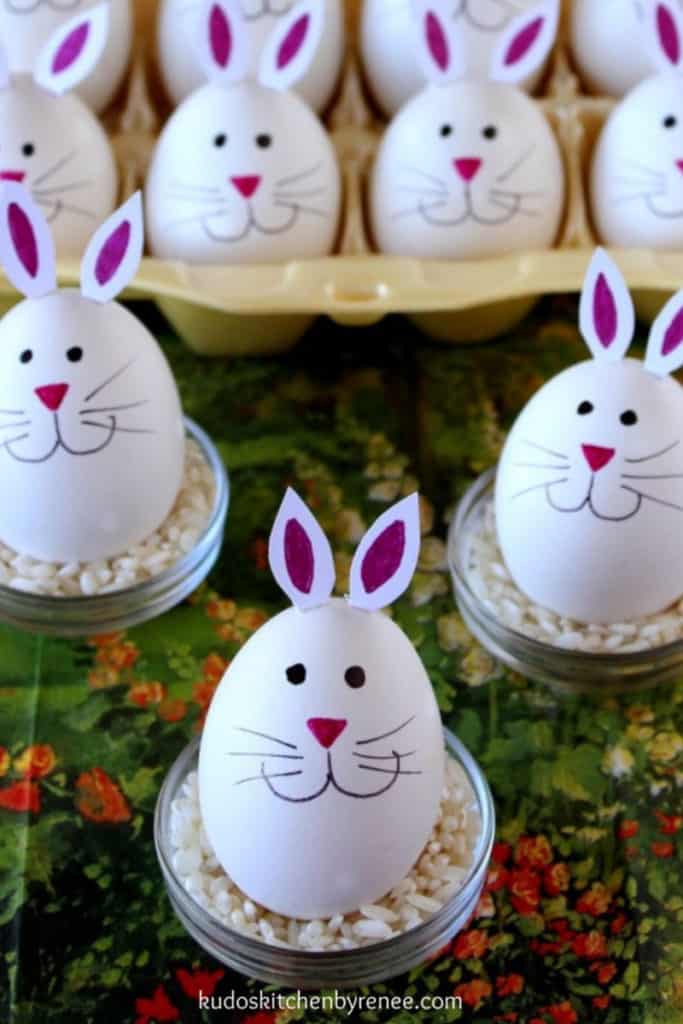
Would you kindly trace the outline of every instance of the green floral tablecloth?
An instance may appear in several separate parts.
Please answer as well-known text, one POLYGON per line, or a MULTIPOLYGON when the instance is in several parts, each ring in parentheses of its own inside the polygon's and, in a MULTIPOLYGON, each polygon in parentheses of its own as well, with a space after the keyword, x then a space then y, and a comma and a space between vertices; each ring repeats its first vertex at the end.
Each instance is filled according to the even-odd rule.
POLYGON ((152 845, 152 814, 161 780, 178 753, 199 729, 220 676, 240 645, 283 601, 266 566, 267 533, 287 482, 308 499, 334 544, 342 587, 351 552, 364 526, 398 496, 419 485, 425 496, 420 572, 394 612, 428 668, 445 719, 484 766, 496 800, 499 828, 487 886, 471 923, 440 957, 373 993, 457 994, 464 1008, 356 1012, 353 1020, 518 1022, 522 1024, 571 1024, 582 1022, 672 1024, 683 1020, 683 806, 683 685, 624 699, 564 699, 503 669, 471 639, 454 607, 443 547, 448 510, 474 477, 494 462, 510 419, 542 380, 581 355, 572 301, 547 304, 522 330, 494 345, 455 350, 425 346, 402 321, 388 321, 374 330, 345 332, 322 321, 296 351, 280 359, 206 364, 163 334, 189 413, 213 434, 231 471, 233 494, 223 555, 209 582, 187 605, 128 633, 71 643, 0 629, 0 1019, 19 1024, 95 1022, 106 1024, 245 1019, 261 1024, 277 1020, 342 1021, 342 1010, 216 1011, 199 1009, 196 993, 257 995, 261 987, 217 965, 184 933, 168 904, 152 845))

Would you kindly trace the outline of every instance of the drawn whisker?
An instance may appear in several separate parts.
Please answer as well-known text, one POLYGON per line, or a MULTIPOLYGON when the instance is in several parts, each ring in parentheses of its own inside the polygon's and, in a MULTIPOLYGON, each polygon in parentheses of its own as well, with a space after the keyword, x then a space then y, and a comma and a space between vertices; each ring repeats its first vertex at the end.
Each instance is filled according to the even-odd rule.
POLYGON ((530 440, 524 440, 524 444, 530 447, 534 448, 558 459, 565 461, 569 461, 569 456, 565 454, 554 451, 530 440))
POLYGON ((73 150, 64 157, 60 158, 55 164, 36 178, 32 184, 34 188, 49 179, 67 164, 76 156, 77 150, 73 150))
POLYGON ((429 203, 422 203, 417 206, 398 211, 392 214, 392 220, 397 221, 413 215, 418 215, 422 214, 426 211, 442 208, 447 205, 447 200, 440 200, 429 203))
POLYGON ((327 186, 318 186, 320 187, 310 189, 306 191, 296 192, 290 192, 278 189, 274 190, 273 195, 277 198, 291 199, 312 198, 319 195, 325 194, 327 191, 327 186))
POLYGON ((257 736, 271 741, 277 743, 294 750, 298 749, 298 745, 288 742, 276 737, 245 727, 235 727, 236 730, 244 733, 257 736))
POLYGON ((194 215, 181 218, 167 222, 164 226, 166 230, 187 224, 201 222, 205 220, 224 216, 230 214, 230 208, 224 204, 218 209, 206 211, 194 215))
POLYGON ((514 500, 529 493, 539 490, 543 490, 551 486, 567 482, 568 477, 564 477, 553 481, 547 481, 543 483, 529 487, 512 495, 510 500, 514 500))
POLYGON ((286 186, 305 179, 318 171, 322 166, 322 161, 319 161, 310 167, 297 173, 278 179, 275 183, 275 187, 278 188, 286 186))
POLYGON ((140 401, 126 404, 114 405, 109 407, 89 408, 84 408, 79 411, 79 415, 92 415, 109 413, 133 409, 149 404, 149 400, 142 400, 140 401))
POLYGON ((644 177, 632 176, 625 176, 618 176, 614 177, 613 181, 619 184, 634 187, 652 187, 653 182, 644 177))
POLYGON ((84 403, 89 401, 117 379, 131 367, 137 359, 133 357, 126 363, 116 371, 102 383, 95 388, 95 389, 85 396, 84 403))
POLYGON ((381 768, 368 765, 360 764, 356 767, 360 769, 385 774, 389 774, 393 776, 402 775, 422 775, 422 770, 411 770, 391 769, 381 768))
POLYGON ((288 208, 304 213, 308 213, 323 218, 328 218, 328 213, 327 211, 301 204, 297 202, 290 202, 280 199, 274 201, 274 205, 279 207, 288 208))
POLYGON ((428 186, 420 187, 404 185, 397 187, 396 191, 421 196, 437 195, 446 199, 448 195, 448 191, 436 186, 428 186))
POLYGON ((414 165, 406 164, 402 164, 400 169, 407 171, 409 173, 415 174, 428 180, 437 185, 444 190, 448 190, 448 183, 443 179, 437 176, 422 170, 414 165))
POLYGON ((0 414, 5 415, 20 416, 25 414, 26 410, 16 410, 0 409, 0 414))
POLYGON ((540 211, 524 209, 520 202, 514 202, 513 205, 509 205, 509 200, 505 201, 499 198, 490 197, 489 201, 493 205, 506 211, 512 216, 517 214, 528 217, 536 217, 540 216, 540 211))
POLYGON ((625 458, 624 461, 630 464, 639 464, 659 458, 673 450, 680 444, 679 439, 665 448, 651 455, 639 458, 625 458))
POLYGON ((629 486, 625 485, 621 485, 621 489, 634 494, 640 498, 662 506, 683 512, 683 506, 654 497, 629 486))
POLYGON ((416 716, 413 715, 394 729, 377 736, 366 739, 360 741, 356 741, 355 745, 366 745, 374 743, 380 740, 385 739, 397 733, 402 730, 414 720, 416 716))
POLYGON ((545 470, 562 471, 571 469, 570 465, 560 465, 538 464, 526 462, 516 462, 512 465, 522 468, 531 468, 545 470))
POLYGON ((7 447, 29 437, 29 433, 25 433, 23 434, 5 441, 0 444, 0 447, 7 447))
POLYGON ((188 192, 209 193, 215 194, 221 192, 221 187, 208 186, 201 184, 186 183, 179 181, 172 181, 170 184, 170 190, 175 191, 175 190, 188 192))
POLYGON ((532 144, 509 168, 496 178, 496 181, 501 182, 505 181, 511 177, 532 155, 536 149, 536 145, 532 144))
POLYGON ((216 202, 220 201, 220 197, 208 196, 201 195, 199 196, 168 193, 167 197, 175 202, 180 202, 197 205, 204 204, 216 204, 216 202))
POLYGON ((628 159, 624 161, 627 166, 631 166, 642 172, 648 176, 661 179, 665 178, 665 173, 633 159, 628 159))
POLYGON ((150 429, 121 427, 114 423, 105 424, 98 422, 84 419, 80 421, 82 425, 104 429, 118 433, 123 433, 143 435, 149 435, 156 434, 157 431, 150 429))
POLYGON ((295 771, 268 774, 263 772, 258 775, 245 778, 237 781, 234 785, 240 785, 252 781, 264 780, 283 777, 290 777, 303 774, 302 770, 293 770, 295 771))
POLYGON ((661 480, 670 480, 683 479, 683 474, 646 475, 632 474, 623 473, 625 474, 621 474, 622 478, 633 480, 650 480, 654 481, 661 480))
POLYGON ((539 198, 545 196, 545 190, 528 191, 526 192, 500 189, 496 188, 492 188, 489 194, 505 197, 507 197, 520 200, 526 198, 539 198))
POLYGON ((52 186, 49 188, 40 189, 33 187, 31 190, 34 196, 49 197, 55 194, 60 195, 69 192, 88 187, 93 184, 92 179, 86 179, 79 181, 71 182, 62 186, 52 186))
POLYGON ((414 755, 417 752, 413 750, 405 753, 393 752, 389 755, 369 755, 362 752, 353 752, 353 756, 367 760, 386 761, 384 760, 393 761, 397 759, 401 760, 406 757, 414 755))
POLYGON ((25 420, 25 421, 13 423, 6 423, 0 425, 0 430, 15 429, 31 425, 32 420, 25 420))
POLYGON ((624 203, 645 199, 645 200, 660 197, 666 195, 666 190, 662 189, 654 192, 641 192, 625 195, 616 196, 612 201, 613 205, 620 205, 624 203))
POLYGON ((303 755, 260 752, 237 751, 239 752, 228 752, 227 756, 235 756, 260 757, 295 760, 302 760, 304 759, 303 755))

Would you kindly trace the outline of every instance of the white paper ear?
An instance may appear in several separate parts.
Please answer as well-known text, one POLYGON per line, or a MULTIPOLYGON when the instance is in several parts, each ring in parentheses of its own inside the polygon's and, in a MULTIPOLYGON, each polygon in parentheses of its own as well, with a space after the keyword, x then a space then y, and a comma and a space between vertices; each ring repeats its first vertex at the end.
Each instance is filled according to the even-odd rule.
POLYGON ((142 257, 144 245, 143 210, 141 193, 137 192, 99 228, 91 240, 83 258, 81 269, 81 292, 83 296, 99 303, 109 302, 129 284, 137 272, 142 257))
POLYGON ((654 375, 662 377, 674 372, 683 366, 683 291, 679 291, 666 304, 652 325, 646 351, 645 368, 654 375))
POLYGON ((49 39, 38 55, 34 69, 34 78, 37 84, 54 94, 61 95, 73 89, 91 74, 103 54, 108 39, 110 19, 109 3, 103 3, 84 11, 61 26, 49 39))
POLYGON ((420 68, 427 81, 436 84, 444 84, 456 80, 465 74, 466 66, 462 38, 453 20, 452 13, 452 4, 439 0, 417 0, 414 8, 415 12, 417 36, 415 49, 420 68))
POLYGON ((585 277, 579 308, 579 325, 581 333, 595 359, 617 361, 623 358, 633 339, 635 328, 635 313, 632 300, 620 271, 604 250, 599 248, 594 254, 585 277))
POLYGON ((200 60, 204 73, 208 80, 228 84, 244 80, 248 74, 250 59, 249 41, 241 8, 238 0, 203 0, 198 22, 199 28, 198 46, 200 60))
POLYGON ((663 70, 681 69, 683 65, 683 18, 677 3, 672 0, 646 0, 645 7, 646 29, 646 42, 656 68, 663 70))
POLYGON ((380 516, 362 539, 354 556, 350 573, 350 604, 367 611, 374 611, 387 607, 406 590, 414 574, 417 564, 420 546, 419 496, 414 493, 396 504, 380 516))
POLYGON ((320 0, 301 0, 285 16, 281 18, 267 40, 260 58, 258 80, 264 86, 282 91, 287 90, 301 80, 308 71, 317 52, 324 28, 325 6, 320 0))
POLYGON ((269 539, 269 563, 275 579, 296 607, 305 610, 324 604, 329 600, 335 581, 335 571, 333 555, 328 540, 309 509, 293 489, 288 488, 274 522, 269 539))
POLYGON ((28 298, 40 298, 55 291, 57 287, 55 246, 45 217, 26 190, 20 184, 7 182, 0 188, 0 261, 8 278, 17 289, 28 298))
POLYGON ((560 12, 560 0, 544 0, 544 2, 524 12, 512 20, 501 37, 492 54, 490 69, 490 79, 516 85, 540 69, 546 60, 554 44, 557 34, 560 12))

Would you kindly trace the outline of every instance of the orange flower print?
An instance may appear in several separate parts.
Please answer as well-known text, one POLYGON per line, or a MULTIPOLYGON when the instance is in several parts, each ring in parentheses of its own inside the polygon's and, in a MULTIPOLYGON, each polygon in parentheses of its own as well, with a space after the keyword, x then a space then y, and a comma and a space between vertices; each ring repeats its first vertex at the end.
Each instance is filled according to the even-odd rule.
POLYGON ((123 639, 124 634, 116 631, 115 633, 103 634, 91 637, 88 642, 88 645, 96 648, 109 647, 114 645, 123 639))
POLYGON ((508 871, 499 864, 493 863, 489 868, 485 884, 486 891, 491 892, 495 892, 505 887, 508 881, 508 871))
POLYGON ((624 819, 620 824, 617 832, 619 839, 628 839, 633 837, 639 833, 640 825, 638 821, 630 819, 624 819))
POLYGON ((545 868, 553 861, 553 853, 550 841, 544 836, 540 835, 535 837, 523 836, 517 841, 515 852, 515 862, 521 867, 536 869, 545 868))
POLYGON ((566 863, 558 862, 547 867, 544 872, 543 877, 543 887, 547 895, 552 897, 557 896, 569 889, 570 881, 570 870, 566 863))
POLYGON ((476 979, 469 982, 458 985, 455 989, 453 994, 461 999, 464 1005, 476 1009, 491 995, 492 987, 490 983, 481 979, 476 979))
POLYGON ((495 904, 492 895, 488 892, 483 892, 476 906, 474 916, 476 918, 491 918, 495 916, 496 912, 495 904))
POLYGON ((109 823, 114 824, 130 821, 131 814, 128 804, 118 785, 100 768, 96 767, 89 771, 82 773, 76 781, 76 806, 78 810, 84 817, 97 824, 109 823))
POLYGON ((6 775, 9 769, 11 760, 8 750, 4 747, 0 747, 0 777, 6 775))
POLYGON ((600 932, 593 930, 589 932, 580 934, 575 937, 572 943, 572 949, 577 957, 595 960, 607 957, 607 946, 605 938, 600 932))
POLYGON ((97 651, 95 660, 98 664, 106 666, 119 672, 133 667, 139 657, 139 650, 133 642, 129 641, 117 642, 109 646, 100 647, 97 651))
POLYGON ((203 678, 207 681, 216 684, 219 682, 230 664, 229 660, 215 653, 211 653, 205 659, 202 666, 203 678))
POLYGON ((668 858, 672 857, 675 849, 674 844, 671 842, 656 841, 651 843, 650 849, 654 855, 660 858, 668 858))
POLYGON ((231 600, 214 598, 207 603, 206 612, 208 617, 223 622, 231 621, 234 618, 236 610, 236 606, 235 602, 231 600))
POLYGON ((188 998, 197 1000, 200 996, 212 997, 218 983, 224 976, 225 972, 221 969, 212 972, 206 970, 196 969, 191 973, 180 967, 176 972, 176 977, 183 991, 188 998))
POLYGON ((489 942, 486 933, 473 928, 473 930, 462 932, 455 940, 453 950, 454 956, 458 959, 481 959, 485 954, 489 947, 489 942))
POLYGON ((506 976, 501 976, 496 979, 496 992, 499 997, 504 997, 510 995, 516 995, 522 993, 524 986, 524 979, 522 975, 514 973, 506 976))
POLYGON ((141 708, 145 708, 152 704, 158 704, 164 699, 166 692, 164 685, 156 681, 145 681, 134 684, 130 689, 128 693, 128 700, 134 704, 141 708))
POLYGON ((23 812, 40 813, 40 793, 36 783, 25 780, 21 780, 0 791, 0 808, 16 812, 23 812))
POLYGON ((183 700, 176 698, 165 698, 158 704, 158 714, 161 719, 169 723, 175 723, 181 721, 185 716, 187 712, 187 706, 183 700))
POLYGON ((532 871, 524 869, 511 871, 509 877, 509 885, 510 901, 514 909, 522 916, 528 916, 536 912, 540 901, 540 876, 532 871))
POLYGON ((34 779, 43 778, 53 771, 57 761, 53 748, 49 745, 33 745, 26 748, 14 761, 15 770, 27 778, 34 779))
POLYGON ((207 711, 210 705, 212 699, 219 683, 206 680, 195 684, 193 688, 193 700, 199 705, 203 712, 207 711))
POLYGON ((609 984, 617 973, 617 966, 612 962, 595 963, 590 965, 589 970, 594 973, 599 984, 604 986, 609 984))
POLYGON ((235 618, 235 624, 238 628, 246 630, 253 633, 267 621, 268 617, 264 612, 258 609, 250 608, 240 609, 235 618))
POLYGON ((119 674, 117 670, 105 665, 100 665, 93 669, 88 674, 88 683, 91 689, 98 690, 111 688, 120 684, 119 674))
POLYGON ((599 916, 607 912, 611 902, 611 893, 603 883, 594 883, 589 889, 581 895, 576 904, 576 910, 580 913, 587 914, 593 916, 599 916))

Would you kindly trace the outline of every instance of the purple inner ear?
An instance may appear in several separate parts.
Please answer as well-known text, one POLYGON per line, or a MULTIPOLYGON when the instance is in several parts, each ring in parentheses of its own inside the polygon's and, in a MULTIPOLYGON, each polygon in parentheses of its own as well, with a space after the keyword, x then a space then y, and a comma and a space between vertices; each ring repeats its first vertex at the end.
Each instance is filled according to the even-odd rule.
POLYGON ((132 229, 130 221, 124 220, 109 237, 99 252, 95 267, 95 276, 99 286, 104 286, 109 283, 119 269, 126 255, 130 242, 132 229))
POLYGON ((404 554, 406 543, 406 531, 404 521, 396 520, 379 535, 373 542, 364 557, 361 568, 361 579, 365 590, 368 594, 372 594, 391 579, 399 568, 404 554))
POLYGON ((438 18, 431 11, 426 13, 425 24, 425 35, 428 48, 434 61, 441 71, 445 71, 448 67, 450 59, 448 41, 446 35, 438 18))
POLYGON ((232 35, 230 25, 223 10, 218 5, 214 5, 211 10, 209 21, 209 35, 211 50, 216 63, 222 68, 226 68, 229 62, 232 50, 232 35))
POLYGON ((607 349, 615 341, 618 325, 618 318, 615 300, 604 273, 600 273, 597 277, 593 300, 593 317, 596 333, 601 345, 607 349))
POLYGON ((85 21, 70 33, 62 43, 54 57, 52 65, 52 74, 59 74, 69 69, 80 56, 86 44, 90 31, 90 23, 85 21))
POLYGON ((676 315, 669 326, 664 336, 661 352, 662 356, 666 356, 678 348, 683 341, 683 308, 676 315))
POLYGON ((15 203, 10 203, 8 207, 8 219, 11 238, 16 253, 26 272, 33 278, 37 277, 39 269, 39 257, 36 239, 31 222, 22 208, 15 203))
POLYGON ((514 65, 524 58, 530 49, 535 43, 543 27, 545 18, 543 16, 539 16, 532 21, 521 30, 512 40, 505 55, 504 62, 505 67, 514 65))
POLYGON ((657 8, 656 19, 657 17, 657 29, 661 46, 663 51, 667 58, 672 64, 677 65, 680 58, 680 42, 678 33, 676 23, 671 13, 666 6, 660 4, 657 8))
POLYGON ((309 28, 310 14, 303 14, 293 25, 287 34, 278 51, 276 63, 278 71, 288 65, 296 56, 304 42, 309 28))
POLYGON ((284 555, 286 568, 292 582, 299 591, 305 594, 310 594, 314 579, 314 556, 312 543, 307 533, 296 519, 289 519, 286 524, 284 532, 284 555))

